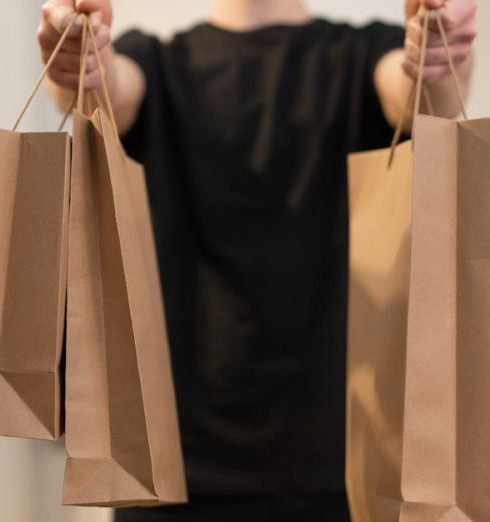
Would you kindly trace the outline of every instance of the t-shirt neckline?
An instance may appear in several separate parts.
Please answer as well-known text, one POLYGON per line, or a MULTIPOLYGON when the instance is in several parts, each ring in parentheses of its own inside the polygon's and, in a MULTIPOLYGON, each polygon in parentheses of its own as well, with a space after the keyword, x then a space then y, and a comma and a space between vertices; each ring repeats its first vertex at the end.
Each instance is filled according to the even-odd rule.
POLYGON ((321 22, 321 18, 314 17, 303 23, 274 23, 262 25, 252 29, 244 30, 236 30, 227 28, 214 23, 214 22, 207 20, 202 23, 202 25, 217 32, 228 35, 238 37, 245 37, 278 30, 286 30, 295 31, 310 28, 321 22))

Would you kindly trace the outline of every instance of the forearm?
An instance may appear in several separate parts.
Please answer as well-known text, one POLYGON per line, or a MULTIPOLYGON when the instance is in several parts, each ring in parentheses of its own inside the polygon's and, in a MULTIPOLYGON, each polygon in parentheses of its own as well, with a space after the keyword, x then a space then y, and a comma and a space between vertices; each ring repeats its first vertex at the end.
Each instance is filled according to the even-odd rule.
MULTIPOLYGON (((392 126, 396 126, 406 105, 407 98, 413 85, 414 80, 407 75, 401 67, 405 57, 404 51, 400 49, 389 53, 381 60, 376 70, 375 82, 380 98, 384 113, 388 121, 392 126)), ((429 95, 435 115, 440 117, 453 118, 461 114, 461 106, 452 76, 450 75, 432 82, 423 82, 429 95)), ((469 95, 473 66, 473 58, 471 57, 456 66, 457 75, 465 101, 469 95)), ((405 115, 404 126, 405 130, 411 130, 413 107, 405 115)), ((427 113, 429 109, 426 104, 425 96, 421 99, 421 112, 427 113)))
POLYGON ((135 62, 123 55, 115 53, 107 68, 107 83, 114 111, 116 121, 120 135, 124 135, 131 128, 135 121, 146 90, 146 83, 143 72, 135 62))
MULTIPOLYGON (((105 57, 106 69, 105 76, 112 105, 119 132, 122 136, 130 129, 136 118, 141 103, 145 93, 146 86, 143 73, 140 68, 136 63, 124 56, 116 53, 111 49, 107 50, 109 55, 105 57)), ((47 89, 59 110, 66 113, 73 100, 74 91, 60 86, 51 80, 47 80, 47 89)))

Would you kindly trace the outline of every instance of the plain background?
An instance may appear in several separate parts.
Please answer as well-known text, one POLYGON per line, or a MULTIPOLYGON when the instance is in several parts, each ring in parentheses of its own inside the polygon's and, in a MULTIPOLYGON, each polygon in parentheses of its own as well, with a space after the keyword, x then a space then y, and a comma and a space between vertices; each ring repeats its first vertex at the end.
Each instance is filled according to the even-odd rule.
MULTIPOLYGON (((28 441, 0 439, 0 520, 7 522, 107 522, 110 518, 110 510, 63 508, 59 505, 65 456, 62 445, 28 441)), ((41 67, 35 36, 42 0, 0 0, 0 128, 9 128, 40 71, 41 67)), ((135 25, 160 34, 165 38, 205 18, 209 0, 115 0, 115 34, 135 25)), ((403 0, 344 0, 337 2, 330 0, 309 0, 312 11, 319 16, 326 16, 355 23, 363 23, 370 19, 378 18, 399 23, 403 21, 403 0)), ((477 44, 475 81, 469 107, 470 117, 490 117, 490 64, 484 63, 489 59, 490 45, 490 1, 480 0, 479 19, 480 34, 477 44)), ((54 111, 46 94, 41 92, 24 120, 23 128, 31 130, 55 130, 61 117, 54 111)))

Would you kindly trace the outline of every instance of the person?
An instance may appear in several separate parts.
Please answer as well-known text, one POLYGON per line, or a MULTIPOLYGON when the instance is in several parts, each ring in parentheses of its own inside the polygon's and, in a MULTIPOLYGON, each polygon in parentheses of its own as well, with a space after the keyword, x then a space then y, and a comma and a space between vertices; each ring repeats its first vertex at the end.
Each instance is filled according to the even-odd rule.
MULTIPOLYGON (((45 62, 75 11, 91 14, 122 141, 131 156, 145 165, 162 277, 190 500, 189 505, 115 511, 117 522, 190 521, 228 522, 255 521, 348 522, 349 516, 344 485, 346 304, 348 261, 348 234, 346 157, 349 152, 388 146, 417 72, 421 38, 421 7, 440 10, 465 96, 470 86, 476 5, 474 0, 406 0, 406 29, 376 22, 358 28, 313 17, 301 0, 213 0, 208 20, 164 42, 134 29, 113 42, 110 36, 112 13, 110 0, 49 0, 43 7, 38 36, 45 62)), ((455 118, 459 108, 441 38, 431 21, 426 64, 423 73, 436 114, 455 118)), ((50 71, 49 91, 59 107, 65 109, 78 83, 81 24, 77 23, 50 71)), ((100 74, 92 53, 88 61, 87 89, 100 89, 100 74)), ((404 130, 409 130, 411 117, 404 117, 404 130)))

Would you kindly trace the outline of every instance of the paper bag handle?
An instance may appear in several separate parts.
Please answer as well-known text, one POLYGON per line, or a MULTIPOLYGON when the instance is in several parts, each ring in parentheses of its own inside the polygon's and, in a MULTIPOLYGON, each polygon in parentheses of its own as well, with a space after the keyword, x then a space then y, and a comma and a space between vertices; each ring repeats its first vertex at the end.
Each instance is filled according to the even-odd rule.
POLYGON ((105 76, 105 69, 102 63, 96 43, 94 32, 88 16, 83 14, 83 26, 81 52, 78 92, 73 104, 73 109, 76 103, 78 112, 84 113, 84 99, 88 52, 89 52, 89 41, 91 42, 96 60, 97 66, 100 72, 102 92, 104 100, 103 105, 96 92, 94 94, 97 105, 102 108, 104 104, 109 116, 113 130, 117 140, 119 143, 119 136, 113 108, 105 76))
MULTIPOLYGON (((392 165, 395 153, 395 149, 400 140, 403 129, 403 125, 405 117, 410 107, 414 102, 414 115, 420 114, 420 110, 422 94, 425 95, 431 114, 433 114, 433 108, 428 93, 424 88, 423 81, 423 71, 426 61, 428 37, 429 31, 430 11, 425 9, 424 12, 424 18, 421 49, 417 78, 414 82, 410 91, 407 97, 406 103, 400 117, 392 140, 388 168, 392 165)), ((437 9, 435 15, 439 31, 444 47, 452 78, 464 120, 468 120, 463 94, 454 61, 450 50, 446 32, 443 25, 440 13, 437 9)))
MULTIPOLYGON (((12 132, 16 131, 21 121, 29 107, 34 97, 38 91, 50 68, 56 58, 61 50, 77 17, 77 13, 73 16, 46 64, 43 69, 17 118, 11 128, 12 132)), ((66 120, 67 116, 64 117, 63 124, 66 120)), ((68 115, 70 111, 66 114, 68 115)))

